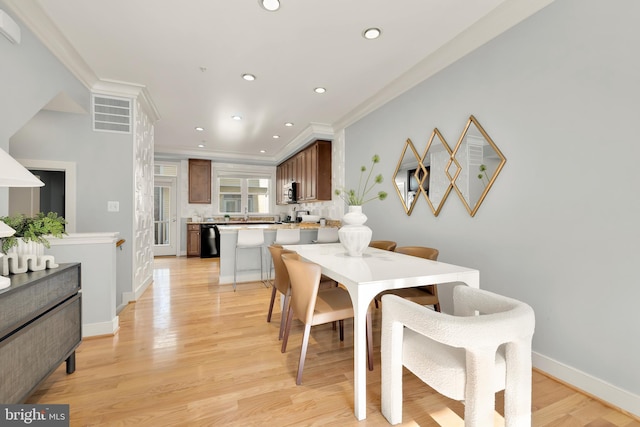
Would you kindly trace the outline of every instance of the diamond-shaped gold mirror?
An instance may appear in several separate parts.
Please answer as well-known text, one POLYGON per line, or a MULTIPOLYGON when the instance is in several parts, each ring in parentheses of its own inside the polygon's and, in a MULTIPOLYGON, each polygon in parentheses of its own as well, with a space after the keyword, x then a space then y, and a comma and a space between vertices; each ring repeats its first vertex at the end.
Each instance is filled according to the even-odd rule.
POLYGON ((411 215, 413 209, 418 198, 417 196, 420 190, 420 182, 426 176, 426 171, 420 160, 419 155, 410 139, 407 139, 394 174, 393 179, 394 186, 407 215, 411 215))
POLYGON ((435 216, 438 216, 443 206, 445 201, 453 187, 452 182, 460 171, 460 168, 456 161, 451 161, 452 151, 437 128, 435 128, 432 133, 424 153, 421 159, 421 163, 426 171, 424 178, 421 182, 420 189, 435 216))
POLYGON ((471 216, 474 216, 507 160, 496 145, 472 114, 464 129, 452 154, 452 162, 449 168, 449 173, 454 169, 453 165, 456 161, 459 167, 457 176, 450 175, 453 186, 471 216))

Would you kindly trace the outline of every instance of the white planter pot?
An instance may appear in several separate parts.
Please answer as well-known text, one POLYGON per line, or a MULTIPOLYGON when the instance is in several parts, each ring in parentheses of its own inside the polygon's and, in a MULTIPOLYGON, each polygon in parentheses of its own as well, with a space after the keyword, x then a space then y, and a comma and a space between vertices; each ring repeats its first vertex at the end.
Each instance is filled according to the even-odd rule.
POLYGON ((44 244, 31 241, 26 242, 21 238, 17 238, 18 245, 13 247, 9 249, 8 254, 16 254, 20 257, 26 255, 34 255, 40 257, 44 255, 44 244))

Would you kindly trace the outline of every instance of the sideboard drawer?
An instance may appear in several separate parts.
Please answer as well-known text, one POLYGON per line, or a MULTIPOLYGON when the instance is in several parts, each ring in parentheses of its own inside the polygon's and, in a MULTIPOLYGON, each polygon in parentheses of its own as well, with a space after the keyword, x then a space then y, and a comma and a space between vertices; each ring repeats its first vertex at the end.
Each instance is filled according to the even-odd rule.
POLYGON ((21 403, 63 362, 71 356, 81 341, 81 296, 78 294, 28 324, 0 342, 0 376, 2 383, 0 390, 0 403, 21 403))
POLYGON ((27 321, 36 317, 73 295, 79 292, 81 286, 80 269, 80 264, 62 264, 57 268, 11 275, 11 288, 1 293, 0 302, 0 339, 27 321))

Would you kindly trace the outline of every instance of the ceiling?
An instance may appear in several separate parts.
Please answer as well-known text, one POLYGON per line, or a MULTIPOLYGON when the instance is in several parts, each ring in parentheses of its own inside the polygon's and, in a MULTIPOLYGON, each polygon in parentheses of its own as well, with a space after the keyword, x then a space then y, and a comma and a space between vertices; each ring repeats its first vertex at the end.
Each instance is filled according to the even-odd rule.
POLYGON ((159 118, 155 127, 156 156, 209 158, 220 161, 275 164, 316 137, 332 138, 334 131, 350 124, 368 112, 429 76, 541 8, 553 0, 282 0, 279 12, 268 12, 253 0, 5 0, 9 8, 69 67, 78 75, 94 74, 83 81, 90 87, 96 82, 121 82, 143 87, 159 118), (368 27, 379 27, 383 34, 376 40, 366 40, 361 33, 368 27), (253 73, 257 80, 250 82, 242 79, 242 73, 253 73), (316 87, 326 87, 326 94, 314 93, 316 87), (237 114, 243 118, 238 121, 231 118, 237 114))

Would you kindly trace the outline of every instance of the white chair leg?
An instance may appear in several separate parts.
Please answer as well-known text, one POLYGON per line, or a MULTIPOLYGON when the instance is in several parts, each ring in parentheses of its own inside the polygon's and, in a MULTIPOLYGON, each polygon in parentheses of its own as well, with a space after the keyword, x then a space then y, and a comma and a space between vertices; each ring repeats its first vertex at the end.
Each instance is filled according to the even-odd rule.
POLYGON ((507 372, 504 401, 505 427, 531 427, 531 400, 532 380, 531 345, 530 341, 524 340, 521 342, 507 344, 505 353, 506 357, 507 365, 512 367, 507 372))
POLYGON ((496 349, 490 349, 481 353, 476 353, 466 352, 466 365, 467 377, 465 391, 465 402, 464 421, 465 427, 485 427, 494 425, 495 395, 493 387, 495 365, 496 349))
POLYGON ((381 340, 381 399, 382 413, 391 425, 395 425, 402 422, 402 402, 403 398, 402 387, 402 376, 403 366, 402 361, 403 325, 398 322, 393 322, 389 315, 385 315, 383 310, 383 320, 381 340))

